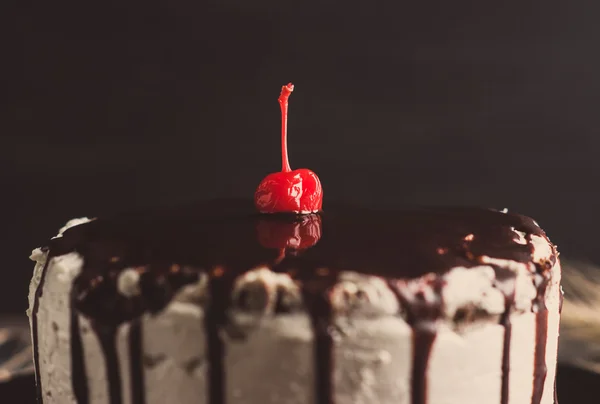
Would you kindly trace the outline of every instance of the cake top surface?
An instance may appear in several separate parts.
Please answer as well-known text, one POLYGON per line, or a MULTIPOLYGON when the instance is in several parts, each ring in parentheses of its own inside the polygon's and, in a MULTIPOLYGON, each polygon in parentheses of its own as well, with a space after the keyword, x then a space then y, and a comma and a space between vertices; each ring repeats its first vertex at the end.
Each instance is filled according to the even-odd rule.
MULTIPOLYGON (((117 278, 125 268, 135 268, 142 275, 140 282, 146 295, 174 290, 197 280, 201 273, 232 279, 256 267, 265 267, 277 272, 286 272, 299 281, 320 281, 341 271, 351 271, 393 279, 413 279, 430 273, 443 274, 455 267, 474 267, 482 264, 477 258, 484 256, 525 263, 533 261, 534 246, 530 238, 536 236, 546 242, 552 253, 547 260, 555 262, 555 249, 536 222, 525 216, 482 208, 428 207, 406 210, 372 210, 329 203, 322 213, 306 215, 256 213, 251 200, 214 200, 180 208, 137 212, 98 219, 69 228, 60 237, 52 239, 46 247, 51 257, 76 252, 84 258, 84 266, 75 288, 89 303, 114 301, 117 278)), ((157 299, 157 306, 164 306, 164 299, 157 299)))
POLYGON ((471 257, 486 256, 524 262, 532 260, 532 246, 522 241, 523 237, 535 235, 545 238, 545 234, 535 221, 525 216, 488 209, 448 207, 429 207, 406 210, 373 210, 332 204, 322 213, 310 215, 264 214, 255 213, 251 202, 243 200, 216 200, 181 208, 136 212, 93 221, 67 229, 62 237, 53 239, 49 245, 52 256, 76 251, 85 258, 86 267, 92 269, 180 264, 192 266, 204 271, 219 267, 226 271, 242 272, 263 265, 282 269, 312 270, 320 268, 365 272, 392 278, 412 278, 431 272, 440 273, 457 266, 472 266, 477 263, 471 257), (281 248, 286 248, 285 258, 281 254, 281 248))

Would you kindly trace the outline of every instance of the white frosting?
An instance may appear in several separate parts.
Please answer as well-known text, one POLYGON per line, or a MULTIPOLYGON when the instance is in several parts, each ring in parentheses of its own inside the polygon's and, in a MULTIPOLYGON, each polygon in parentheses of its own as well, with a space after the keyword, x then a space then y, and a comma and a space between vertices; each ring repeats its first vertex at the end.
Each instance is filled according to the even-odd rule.
POLYGON ((526 233, 515 229, 514 228, 512 229, 515 234, 515 238, 514 241, 519 244, 524 245, 525 245, 528 243, 526 237, 526 233))
POLYGON ((505 304, 503 292, 494 287, 495 273, 493 269, 489 266, 481 266, 469 269, 461 267, 454 268, 445 275, 446 285, 442 291, 443 299, 445 303, 444 308, 446 318, 453 318, 459 308, 472 306, 481 309, 490 314, 503 314, 505 304))
POLYGON ((126 297, 131 297, 139 295, 141 291, 139 284, 140 276, 139 272, 133 268, 125 268, 119 275, 117 282, 117 289, 119 293, 126 297))
POLYGON ((237 299, 243 290, 250 291, 262 290, 264 293, 253 293, 254 297, 260 296, 264 302, 254 301, 248 302, 249 306, 246 310, 253 311, 259 310, 263 314, 272 313, 275 303, 278 290, 282 289, 287 292, 284 296, 287 304, 292 305, 296 302, 299 302, 294 305, 298 305, 301 300, 301 295, 300 287, 286 274, 275 273, 264 266, 245 273, 236 280, 233 291, 233 300, 237 299))
POLYGON ((330 295, 333 307, 337 313, 346 315, 355 314, 369 315, 376 314, 396 315, 400 310, 399 304, 397 298, 387 285, 383 279, 376 277, 363 275, 355 272, 345 272, 339 275, 339 281, 334 287, 330 295))
MULTIPOLYGON (((331 294, 335 310, 334 371, 333 378, 336 404, 410 404, 413 341, 412 330, 398 313, 398 301, 382 279, 345 271, 331 294)), ((240 329, 223 333, 225 344, 226 391, 228 404, 304 404, 312 402, 314 373, 313 338, 309 316, 300 311, 274 316, 269 306, 247 323, 243 313, 232 313, 232 320, 240 329)), ((142 319, 144 361, 152 364, 144 367, 147 404, 207 403, 207 357, 202 304, 206 298, 206 276, 195 284, 186 286, 165 309, 156 315, 145 314, 142 319)), ((456 330, 445 320, 440 322, 428 367, 428 404, 475 404, 500 402, 501 373, 504 327, 493 322, 481 322, 456 330)), ((527 265, 485 257, 479 267, 468 269, 457 267, 446 273, 443 292, 445 318, 452 318, 459 308, 472 305, 491 314, 502 314, 504 302, 491 265, 505 267, 517 273, 517 311, 511 315, 512 327, 510 389, 510 404, 529 403, 532 392, 535 343, 535 315, 529 311, 535 292, 527 265)), ((39 364, 45 403, 75 404, 71 385, 69 295, 73 280, 81 270, 83 263, 79 255, 72 253, 52 259, 49 265, 38 312, 39 364)), ((91 404, 108 404, 106 370, 100 345, 87 320, 80 316, 80 325, 91 404)), ((559 320, 560 264, 555 264, 546 297, 549 314, 546 359, 548 370, 541 404, 552 404, 559 320)), ((267 294, 281 286, 299 298, 299 289, 288 277, 260 268, 246 274, 236 286, 236 293, 250 285, 264 285, 267 294)), ((117 334, 117 348, 122 379, 124 404, 131 403, 128 342, 129 328, 127 324, 120 327, 117 334)), ((31 254, 36 263, 30 289, 30 307, 46 256, 38 249, 31 254)), ((119 280, 119 291, 127 296, 137 292, 135 271, 131 270, 119 280)), ((418 281, 408 281, 409 288, 427 282, 427 276, 418 281)))
POLYGON ((537 263, 542 263, 549 257, 553 255, 553 250, 547 239, 543 237, 535 235, 531 235, 531 242, 534 248, 533 253, 533 261, 537 263))
POLYGON ((93 220, 95 220, 95 218, 91 218, 83 217, 82 218, 78 218, 72 219, 69 221, 60 229, 58 235, 52 238, 57 238, 62 237, 63 233, 69 229, 76 226, 87 223, 93 220))
MULTIPOLYGON (((531 275, 535 270, 535 266, 531 263, 524 263, 503 259, 491 258, 486 256, 482 256, 478 258, 483 263, 485 263, 508 269, 516 274, 514 289, 515 287, 514 307, 518 310, 523 311, 527 311, 531 309, 532 301, 537 295, 537 290, 532 280, 531 275)), ((506 285, 499 282, 498 287, 502 287, 506 285)), ((510 289, 513 287, 511 286, 506 286, 510 289)), ((503 293, 509 293, 508 290, 503 293)))
MULTIPOLYGON (((73 281, 82 268, 83 260, 76 252, 53 258, 49 264, 43 287, 43 294, 41 298, 37 314, 38 355, 41 380, 44 391, 44 403, 74 403, 71 385, 70 338, 70 292, 73 281)), ((38 283, 41 270, 41 257, 37 256, 39 260, 36 266, 37 273, 31 285, 38 283)), ((95 372, 100 372, 97 364, 95 372)), ((30 305, 29 313, 31 313, 32 305, 30 305)))

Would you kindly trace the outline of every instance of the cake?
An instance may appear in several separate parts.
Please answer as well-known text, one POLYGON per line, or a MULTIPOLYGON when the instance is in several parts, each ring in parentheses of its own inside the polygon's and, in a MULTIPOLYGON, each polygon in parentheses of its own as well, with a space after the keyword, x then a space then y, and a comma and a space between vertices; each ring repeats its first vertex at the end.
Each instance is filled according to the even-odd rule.
POLYGON ((126 214, 104 219, 72 221, 31 257, 37 262, 30 290, 30 313, 38 393, 44 403, 175 403, 246 404, 324 403, 435 404, 450 403, 553 404, 554 385, 561 297, 560 285, 561 270, 555 247, 532 219, 507 212, 474 208, 431 208, 379 211, 330 204, 320 214, 256 214, 250 201, 218 201, 183 208, 126 214))
POLYGON ((282 117, 282 171, 267 175, 258 185, 253 201, 216 200, 188 207, 138 212, 91 220, 84 218, 71 221, 55 237, 31 254, 36 264, 28 296, 38 399, 45 404, 376 404, 556 404, 554 387, 562 294, 560 288, 561 270, 556 249, 533 219, 503 211, 476 208, 438 207, 382 211, 331 204, 323 209, 323 191, 319 177, 310 169, 291 170, 287 154, 287 101, 294 87, 291 83, 283 87, 279 99, 282 117))

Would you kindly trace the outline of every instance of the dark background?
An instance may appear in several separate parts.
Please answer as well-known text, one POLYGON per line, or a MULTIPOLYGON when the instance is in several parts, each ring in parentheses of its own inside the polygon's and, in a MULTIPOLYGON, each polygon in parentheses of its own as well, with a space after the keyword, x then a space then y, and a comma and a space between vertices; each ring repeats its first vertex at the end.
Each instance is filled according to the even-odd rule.
POLYGON ((600 262, 595 229, 599 221, 600 192, 597 185, 600 84, 600 5, 583 7, 567 2, 449 2, 296 2, 279 0, 165 1, 139 2, 41 2, 34 6, 9 6, 0 13, 3 40, 0 71, 3 84, 0 94, 0 171, 2 270, 0 312, 23 312, 32 264, 26 256, 72 217, 101 215, 138 206, 172 204, 217 196, 250 196, 263 175, 280 169, 278 96, 281 85, 293 80, 297 88, 290 101, 289 143, 292 167, 310 167, 321 176, 327 199, 342 199, 369 205, 430 204, 465 204, 507 208, 536 217, 565 256, 600 262))

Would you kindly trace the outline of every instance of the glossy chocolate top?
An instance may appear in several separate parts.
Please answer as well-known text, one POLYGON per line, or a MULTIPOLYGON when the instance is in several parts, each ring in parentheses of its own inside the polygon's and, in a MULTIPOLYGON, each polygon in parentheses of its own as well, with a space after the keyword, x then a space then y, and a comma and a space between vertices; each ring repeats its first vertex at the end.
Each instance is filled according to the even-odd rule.
POLYGON ((329 274, 344 270, 373 274, 390 279, 416 278, 427 273, 443 273, 456 266, 472 267, 479 264, 475 257, 484 255, 524 262, 532 261, 532 244, 519 242, 519 234, 546 236, 532 219, 520 215, 479 208, 422 208, 400 211, 373 210, 328 204, 322 213, 304 216, 257 214, 251 200, 216 200, 181 208, 138 212, 100 219, 68 229, 62 237, 51 240, 48 246, 52 257, 75 251, 84 257, 84 268, 76 283, 74 298, 81 310, 97 317, 111 316, 112 321, 125 321, 145 310, 161 310, 180 286, 196 281, 202 272, 226 278, 235 278, 237 274, 264 265, 275 271, 289 271, 298 279, 307 281, 320 278, 325 268, 329 274), (122 269, 131 267, 138 268, 143 298, 127 299, 116 292, 116 280, 122 269))

